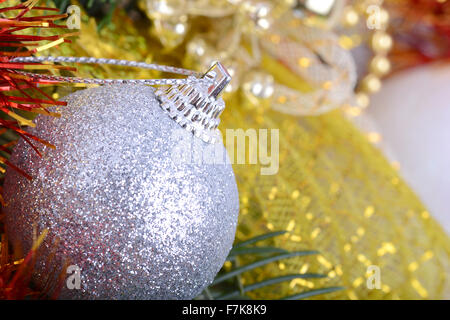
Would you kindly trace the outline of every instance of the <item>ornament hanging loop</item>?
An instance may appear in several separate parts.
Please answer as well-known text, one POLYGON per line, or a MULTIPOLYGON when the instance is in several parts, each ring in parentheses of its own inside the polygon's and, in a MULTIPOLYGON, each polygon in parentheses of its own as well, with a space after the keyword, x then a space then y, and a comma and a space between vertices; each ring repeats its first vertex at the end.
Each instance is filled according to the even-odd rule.
POLYGON ((219 62, 215 62, 211 67, 202 77, 211 80, 212 85, 208 89, 208 95, 216 99, 230 82, 231 81, 231 77, 226 68, 219 62))
POLYGON ((225 68, 220 62, 216 62, 201 78, 209 81, 190 81, 185 84, 162 87, 157 90, 156 94, 160 101, 161 108, 175 121, 183 128, 191 132, 197 137, 208 143, 214 143, 220 140, 220 131, 217 129, 220 122, 220 115, 225 107, 224 101, 219 97, 221 93, 231 80, 231 76, 225 68))

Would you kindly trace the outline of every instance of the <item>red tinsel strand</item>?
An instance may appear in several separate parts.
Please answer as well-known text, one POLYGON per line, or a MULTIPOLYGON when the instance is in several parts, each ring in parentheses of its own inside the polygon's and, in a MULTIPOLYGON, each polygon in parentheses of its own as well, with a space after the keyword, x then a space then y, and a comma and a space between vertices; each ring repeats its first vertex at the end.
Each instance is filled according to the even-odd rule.
MULTIPOLYGON (((46 109, 46 106, 57 105, 65 105, 65 102, 58 102, 39 88, 38 85, 49 84, 56 84, 40 78, 38 74, 31 77, 19 73, 18 71, 29 70, 67 70, 74 71, 76 68, 48 64, 30 63, 21 63, 13 62, 14 58, 19 57, 30 56, 40 51, 65 42, 71 42, 65 38, 77 33, 69 33, 58 35, 42 35, 38 36, 20 33, 25 30, 32 29, 67 29, 66 25, 57 25, 55 21, 66 18, 67 14, 42 14, 42 11, 55 12, 59 9, 35 6, 39 0, 30 0, 16 5, 0 8, 0 13, 7 14, 13 18, 0 18, 0 111, 8 116, 11 120, 0 119, 0 133, 4 129, 13 130, 20 136, 40 155, 38 149, 31 141, 37 141, 53 148, 52 145, 21 129, 25 125, 34 125, 16 112, 19 110, 54 115, 46 109)), ((31 177, 10 163, 4 158, 0 156, 0 163, 10 167, 30 179, 31 177)), ((9 150, 11 144, 0 146, 2 151, 9 150)), ((6 1, 0 0, 0 5, 6 1)))
POLYGON ((385 2, 391 17, 391 27, 390 32, 394 38, 395 47, 391 52, 390 56, 396 70, 402 69, 439 60, 445 60, 450 59, 450 1, 441 2, 436 0, 388 0, 385 2))

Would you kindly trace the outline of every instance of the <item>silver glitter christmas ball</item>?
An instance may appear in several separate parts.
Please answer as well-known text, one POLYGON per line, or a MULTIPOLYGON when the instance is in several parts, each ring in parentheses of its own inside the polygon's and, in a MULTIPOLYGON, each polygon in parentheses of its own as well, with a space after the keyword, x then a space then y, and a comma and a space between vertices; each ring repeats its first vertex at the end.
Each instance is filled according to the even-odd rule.
MULTIPOLYGON (((213 279, 222 266, 233 243, 238 213, 238 193, 234 175, 229 162, 209 164, 201 161, 183 161, 173 155, 182 150, 198 150, 209 145, 185 130, 162 109, 153 88, 141 85, 109 85, 75 92, 66 97, 68 105, 57 109, 63 117, 39 116, 32 133, 56 145, 56 151, 45 146, 42 159, 22 139, 16 147, 10 161, 34 177, 31 181, 9 169, 4 184, 4 196, 9 205, 5 209, 7 231, 11 240, 22 245, 25 252, 32 247, 34 224, 40 232, 48 228, 48 234, 41 246, 34 277, 36 284, 42 287, 49 277, 54 280, 60 273, 63 260, 76 267, 65 277, 71 277, 72 286, 65 280, 59 297, 73 299, 190 299, 199 294, 213 279), (75 269, 80 268, 80 289, 76 289, 75 269), (48 263, 54 249, 56 254, 48 263)), ((213 144, 227 156, 222 141, 213 144)))

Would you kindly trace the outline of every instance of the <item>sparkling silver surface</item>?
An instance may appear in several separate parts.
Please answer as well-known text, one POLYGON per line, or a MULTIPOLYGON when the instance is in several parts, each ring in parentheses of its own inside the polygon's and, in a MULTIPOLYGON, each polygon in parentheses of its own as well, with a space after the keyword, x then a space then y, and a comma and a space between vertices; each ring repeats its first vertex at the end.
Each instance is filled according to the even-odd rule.
MULTIPOLYGON (((63 114, 60 119, 39 115, 36 128, 30 131, 56 145, 57 151, 44 147, 42 160, 21 139, 10 160, 35 178, 30 182, 10 169, 7 173, 4 186, 4 196, 9 204, 5 209, 7 230, 12 241, 19 241, 27 251, 32 243, 32 224, 36 223, 39 230, 49 229, 37 266, 35 280, 41 287, 51 270, 66 256, 71 264, 81 267, 81 289, 68 290, 64 281, 60 298, 89 299, 190 299, 199 294, 212 280, 223 264, 233 242, 238 214, 238 194, 234 175, 230 164, 191 164, 174 162, 171 155, 175 143, 172 138, 172 132, 191 138, 192 134, 180 128, 159 106, 151 87, 139 85, 108 85, 74 93, 65 98, 69 105, 58 110, 63 114), (50 264, 44 262, 50 254, 56 236, 61 239, 54 261, 50 264)), ((206 144, 195 137, 200 145, 206 144)))

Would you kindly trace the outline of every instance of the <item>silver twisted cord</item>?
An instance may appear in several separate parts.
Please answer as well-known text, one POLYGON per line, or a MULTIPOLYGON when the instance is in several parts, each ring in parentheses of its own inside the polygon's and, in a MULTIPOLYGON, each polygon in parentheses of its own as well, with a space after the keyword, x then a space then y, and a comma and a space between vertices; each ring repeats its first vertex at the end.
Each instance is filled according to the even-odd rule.
POLYGON ((169 66, 134 61, 113 59, 86 57, 43 56, 37 57, 17 57, 11 60, 14 62, 25 63, 40 63, 44 62, 63 63, 99 64, 104 64, 149 69, 167 73, 171 73, 188 76, 188 78, 182 79, 109 79, 87 78, 60 76, 39 74, 35 74, 30 72, 18 72, 28 76, 46 80, 61 82, 73 83, 96 84, 100 85, 109 84, 134 84, 157 85, 180 85, 190 83, 196 81, 208 81, 205 79, 199 79, 201 74, 191 70, 169 66))
POLYGON ((190 76, 201 76, 201 74, 195 71, 187 69, 174 67, 170 66, 133 61, 118 59, 95 58, 93 57, 76 57, 54 56, 39 56, 37 57, 31 56, 29 57, 17 57, 11 60, 14 62, 39 63, 45 62, 62 63, 69 63, 92 64, 104 64, 138 68, 149 69, 163 72, 183 75, 190 76))
POLYGON ((58 76, 41 74, 37 74, 30 72, 17 71, 17 73, 25 75, 31 78, 60 82, 72 83, 95 84, 99 85, 112 84, 134 84, 157 85, 180 85, 187 84, 195 82, 208 82, 208 79, 202 79, 191 77, 184 79, 109 79, 87 78, 74 77, 58 76))

